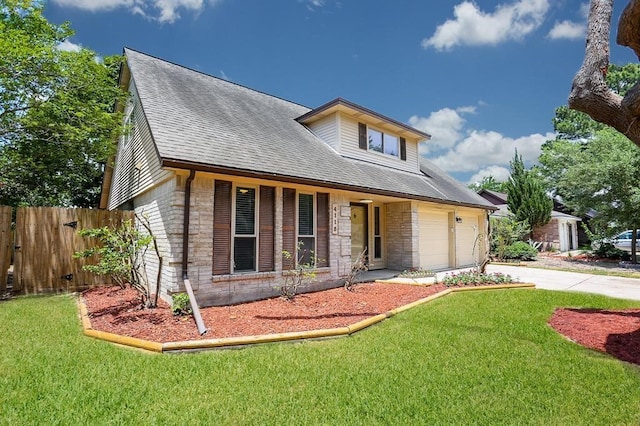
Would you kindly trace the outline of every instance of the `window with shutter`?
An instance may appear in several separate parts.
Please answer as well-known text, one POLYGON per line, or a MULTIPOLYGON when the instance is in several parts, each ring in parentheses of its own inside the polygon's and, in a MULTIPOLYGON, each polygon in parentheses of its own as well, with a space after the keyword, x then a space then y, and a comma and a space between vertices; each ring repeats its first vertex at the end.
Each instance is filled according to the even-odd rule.
POLYGON ((317 265, 319 267, 324 267, 329 266, 329 234, 330 230, 329 193, 317 193, 317 241, 316 245, 317 265))
POLYGON ((234 246, 233 257, 234 263, 233 268, 234 272, 247 272, 256 270, 256 192, 255 188, 243 187, 238 186, 235 191, 235 213, 234 246))
POLYGON ((260 186, 259 221, 259 252, 258 259, 260 272, 273 271, 275 267, 274 254, 275 210, 275 188, 266 186, 260 186))
POLYGON ((291 254, 292 258, 288 260, 284 254, 282 260, 283 264, 283 269, 287 270, 295 268, 296 238, 296 230, 295 226, 296 212, 296 193, 295 189, 285 188, 283 190, 283 227, 282 236, 283 250, 291 254))
POLYGON ((213 248, 213 269, 212 273, 215 275, 228 274, 231 272, 231 259, 230 255, 231 251, 231 190, 232 186, 231 182, 215 180, 214 199, 213 248))
POLYGON ((312 259, 312 252, 315 252, 315 234, 314 211, 314 196, 311 194, 304 194, 300 193, 298 197, 298 247, 301 251, 298 255, 298 260, 304 263, 310 263, 312 259))

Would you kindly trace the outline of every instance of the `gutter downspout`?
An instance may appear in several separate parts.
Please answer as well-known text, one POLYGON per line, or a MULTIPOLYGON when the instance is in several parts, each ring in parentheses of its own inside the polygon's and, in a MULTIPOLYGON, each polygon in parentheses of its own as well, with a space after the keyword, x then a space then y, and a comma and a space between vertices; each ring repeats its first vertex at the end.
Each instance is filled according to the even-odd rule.
POLYGON ((196 324, 200 335, 204 334, 208 331, 204 323, 192 288, 188 276, 188 260, 190 212, 191 185, 195 177, 195 170, 191 170, 185 185, 184 216, 183 225, 183 245, 182 268, 182 276, 185 288, 187 292, 196 324))

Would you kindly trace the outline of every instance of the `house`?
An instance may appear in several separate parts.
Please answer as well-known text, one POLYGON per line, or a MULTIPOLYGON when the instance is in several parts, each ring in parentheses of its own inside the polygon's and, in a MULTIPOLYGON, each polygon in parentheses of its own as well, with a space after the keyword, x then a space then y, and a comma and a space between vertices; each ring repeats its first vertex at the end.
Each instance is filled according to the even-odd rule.
MULTIPOLYGON (((111 209, 134 209, 148 217, 163 258, 161 297, 184 290, 183 281, 188 279, 201 306, 221 305, 274 296, 290 264, 282 252, 295 253, 299 244, 317 256, 317 288, 340 285, 357 255, 366 248, 369 268, 399 271, 415 268, 438 270, 470 266, 484 259, 484 236, 488 226, 488 213, 496 208, 419 155, 418 145, 430 136, 405 124, 340 98, 312 109, 126 48, 126 61, 121 70, 119 83, 131 93, 129 102, 121 106, 128 131, 119 141, 114 166, 106 169, 100 207, 111 209)), ((156 277, 158 262, 149 256, 147 266, 149 277, 156 277)))
MULTIPOLYGON (((555 209, 558 205, 554 203, 554 208, 551 213, 551 219, 546 225, 533 229, 533 240, 543 243, 541 249, 546 250, 555 249, 561 251, 567 251, 577 249, 579 244, 578 234, 580 218, 555 209)), ((483 189, 477 192, 482 197, 493 204, 498 208, 492 215, 492 217, 504 217, 510 214, 508 210, 507 203, 508 194, 499 192, 483 189)))

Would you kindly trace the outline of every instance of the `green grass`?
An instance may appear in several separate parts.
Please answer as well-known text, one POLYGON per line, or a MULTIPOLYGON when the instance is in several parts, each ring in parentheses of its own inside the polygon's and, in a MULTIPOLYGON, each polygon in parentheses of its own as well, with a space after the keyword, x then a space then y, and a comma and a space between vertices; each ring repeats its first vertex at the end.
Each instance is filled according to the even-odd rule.
POLYGON ((625 308, 639 304, 599 296, 534 290, 500 290, 453 294, 394 317, 348 338, 257 346, 245 349, 168 355, 150 354, 82 336, 74 300, 68 296, 21 298, 0 304, 0 424, 280 424, 452 424, 637 425, 640 421, 640 368, 575 345, 558 335, 545 324, 555 307, 625 308))

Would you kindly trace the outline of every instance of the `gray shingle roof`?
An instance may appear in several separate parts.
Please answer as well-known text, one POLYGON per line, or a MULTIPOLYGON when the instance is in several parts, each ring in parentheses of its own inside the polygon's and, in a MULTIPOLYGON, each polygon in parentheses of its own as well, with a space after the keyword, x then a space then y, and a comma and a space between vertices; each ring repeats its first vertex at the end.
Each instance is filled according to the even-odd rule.
POLYGON ((428 200, 437 200, 450 204, 458 204, 494 208, 492 204, 450 177, 427 160, 421 161, 421 168, 426 175, 404 172, 343 157, 295 120, 311 110, 309 108, 125 48, 127 63, 138 92, 141 104, 159 154, 164 164, 182 164, 201 169, 229 170, 238 173, 265 175, 324 186, 428 200))

